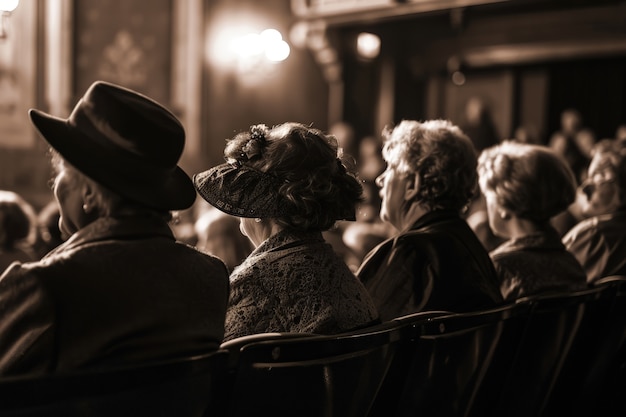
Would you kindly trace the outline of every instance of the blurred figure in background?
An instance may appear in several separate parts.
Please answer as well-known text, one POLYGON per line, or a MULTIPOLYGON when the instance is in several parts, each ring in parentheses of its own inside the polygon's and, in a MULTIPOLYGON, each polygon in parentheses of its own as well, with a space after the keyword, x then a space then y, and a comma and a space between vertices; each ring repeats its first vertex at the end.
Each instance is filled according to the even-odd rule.
POLYGON ((603 142, 594 154, 593 158, 589 167, 587 178, 580 187, 584 197, 580 202, 582 213, 586 218, 566 234, 563 239, 565 245, 576 257, 585 269, 588 282, 592 282, 607 275, 626 275, 626 149, 618 142, 607 143, 603 142))
POLYGON ((39 212, 37 216, 37 222, 39 230, 39 234, 37 245, 36 245, 38 257, 40 258, 44 256, 53 249, 60 245, 64 241, 59 227, 60 211, 57 202, 53 200, 44 206, 39 212))
POLYGON ((18 194, 12 191, 0 190, 0 275, 13 261, 26 262, 37 260, 37 255, 34 248, 37 234, 35 212, 31 205, 18 194))
POLYGON ((345 260, 351 269, 356 272, 366 254, 380 243, 392 235, 392 228, 388 223, 382 222, 379 216, 381 199, 378 193, 378 188, 375 182, 377 177, 385 170, 385 162, 381 154, 382 145, 379 139, 372 136, 367 136, 362 139, 359 145, 359 157, 357 162, 359 177, 362 181, 363 191, 363 199, 357 206, 356 221, 346 224, 342 235, 343 242, 350 250, 350 256, 345 260))
POLYGON ((477 152, 479 152, 486 148, 499 143, 500 139, 494 124, 491 113, 484 100, 477 96, 473 96, 467 102, 465 108, 465 122, 461 125, 461 129, 472 141, 477 152))
POLYGON ((376 247, 367 255, 357 273, 372 296, 383 321, 423 310, 445 310, 459 312, 492 307, 502 302, 497 275, 486 250, 461 215, 467 208, 477 189, 476 152, 470 139, 456 126, 445 120, 434 120, 423 122, 404 120, 394 128, 385 130, 383 155, 388 167, 377 179, 382 199, 381 219, 394 227, 397 234, 376 247))
POLYGON ((470 227, 474 232, 485 248, 489 252, 507 240, 494 234, 493 231, 489 225, 489 220, 486 201, 483 193, 479 191, 472 201, 466 214, 465 219, 470 227))
POLYGON ((557 231, 550 225, 550 219, 567 208, 575 199, 577 185, 573 174, 566 162, 547 147, 507 141, 499 145, 484 150, 480 156, 478 166, 480 188, 486 199, 490 227, 496 235, 508 239, 490 253, 500 280, 501 293, 506 301, 551 290, 559 291, 578 290, 586 287, 585 272, 574 256, 566 250, 557 231))
POLYGON ((200 214, 194 225, 196 233, 198 237, 197 248, 202 251, 218 257, 223 261, 231 272, 240 264, 241 264, 254 248, 251 241, 244 235, 240 231, 240 222, 238 218, 211 207, 200 214))
MULTIPOLYGON (((586 151, 587 148, 586 143, 579 144, 578 137, 583 128, 583 122, 582 117, 579 111, 573 108, 569 108, 562 111, 560 119, 560 129, 552 134, 547 145, 553 149, 556 153, 564 158, 573 172, 578 182, 581 181, 581 176, 585 173, 589 160, 586 151)), ((582 138, 587 138, 583 133, 582 138)))
POLYGON ((358 157, 359 145, 354 127, 349 123, 345 121, 339 121, 331 125, 327 133, 337 139, 339 151, 343 158, 355 160, 358 157))
POLYGON ((521 143, 534 144, 538 144, 539 142, 537 130, 533 125, 521 125, 516 128, 513 135, 513 139, 518 142, 521 143))

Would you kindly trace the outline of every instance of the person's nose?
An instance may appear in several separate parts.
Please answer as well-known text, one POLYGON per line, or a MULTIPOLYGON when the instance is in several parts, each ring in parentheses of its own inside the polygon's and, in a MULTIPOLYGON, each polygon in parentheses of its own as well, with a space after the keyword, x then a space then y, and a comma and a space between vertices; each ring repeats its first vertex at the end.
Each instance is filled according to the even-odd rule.
POLYGON ((581 184, 581 189, 582 191, 589 200, 595 189, 594 185, 591 181, 587 180, 581 184))
POLYGON ((375 180, 375 184, 380 188, 384 187, 383 186, 384 177, 384 173, 381 173, 375 180))

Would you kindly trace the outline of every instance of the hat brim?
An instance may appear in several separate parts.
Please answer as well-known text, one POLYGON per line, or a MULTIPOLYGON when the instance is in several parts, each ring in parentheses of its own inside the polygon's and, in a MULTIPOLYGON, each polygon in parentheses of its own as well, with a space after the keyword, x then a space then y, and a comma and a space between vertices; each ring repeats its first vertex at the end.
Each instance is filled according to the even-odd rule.
POLYGON ((261 172, 244 165, 239 167, 225 163, 193 176, 193 182, 200 196, 213 206, 222 211, 233 216, 249 218, 278 218, 289 214, 289 205, 280 197, 279 190, 284 182, 266 173, 261 172))
POLYGON ((179 165, 172 170, 170 175, 158 182, 147 181, 135 175, 144 163, 138 160, 132 162, 132 156, 124 155, 112 148, 103 146, 87 137, 71 125, 67 120, 50 115, 35 109, 30 109, 29 114, 32 123, 49 145, 74 167, 90 178, 128 199, 156 209, 167 210, 182 210, 190 207, 195 201, 196 193, 192 180, 179 165), (120 164, 120 159, 124 159, 124 163, 120 164))

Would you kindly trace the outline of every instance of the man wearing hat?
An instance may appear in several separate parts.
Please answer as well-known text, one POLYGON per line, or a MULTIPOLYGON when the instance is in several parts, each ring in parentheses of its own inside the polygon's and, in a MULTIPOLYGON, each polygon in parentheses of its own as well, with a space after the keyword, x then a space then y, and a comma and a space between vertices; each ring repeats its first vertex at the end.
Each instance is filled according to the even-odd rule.
POLYGON ((29 111, 31 121, 51 147, 52 162, 56 172, 53 191, 60 208, 59 227, 67 240, 38 262, 12 264, 0 277, 0 376, 106 368, 201 354, 216 349, 223 339, 225 310, 228 298, 228 272, 223 262, 175 240, 169 225, 170 211, 189 208, 194 202, 196 195, 191 179, 177 164, 184 147, 185 136, 183 126, 168 110, 148 97, 128 89, 105 82, 95 82, 77 104, 68 119, 57 118, 37 110, 29 111))

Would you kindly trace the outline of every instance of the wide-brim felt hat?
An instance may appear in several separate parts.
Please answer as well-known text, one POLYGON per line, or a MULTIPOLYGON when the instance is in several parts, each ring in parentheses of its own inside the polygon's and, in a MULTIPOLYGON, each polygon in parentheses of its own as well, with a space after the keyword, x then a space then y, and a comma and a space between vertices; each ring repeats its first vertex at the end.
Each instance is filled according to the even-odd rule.
POLYGON ((51 147, 73 166, 87 176, 127 199, 159 210, 182 210, 190 207, 195 201, 196 193, 192 180, 178 164, 185 142, 184 128, 175 116, 166 108, 152 99, 138 92, 108 82, 98 81, 91 85, 67 119, 59 118, 35 109, 28 110, 33 124, 51 147))
POLYGON ((249 218, 278 218, 289 215, 292 205, 283 199, 278 189, 286 183, 275 176, 244 165, 224 163, 193 176, 193 182, 200 196, 213 206, 222 211, 233 216, 249 218))

